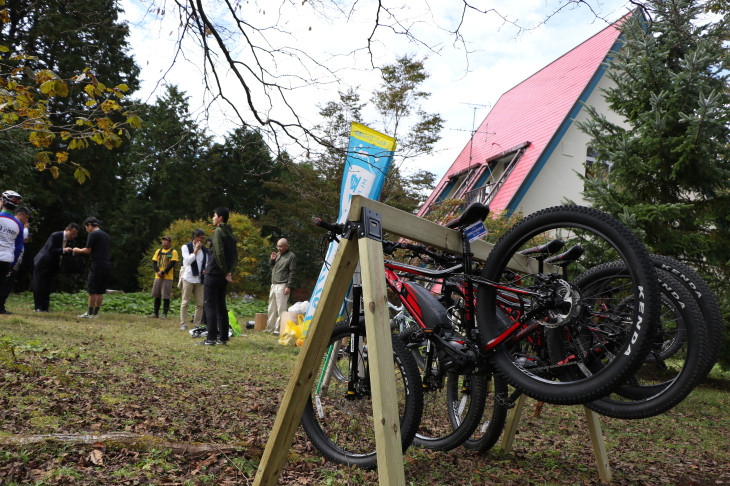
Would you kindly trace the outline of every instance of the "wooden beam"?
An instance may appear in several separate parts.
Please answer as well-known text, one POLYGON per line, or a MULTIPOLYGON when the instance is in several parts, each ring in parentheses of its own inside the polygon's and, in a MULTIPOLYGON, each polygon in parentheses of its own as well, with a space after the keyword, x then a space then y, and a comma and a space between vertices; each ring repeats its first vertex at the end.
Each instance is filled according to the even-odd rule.
POLYGON ((371 396, 376 444, 379 484, 385 486, 394 485, 405 485, 399 415, 395 380, 391 334, 384 266, 384 256, 381 242, 362 237, 359 241, 359 249, 363 296, 363 311, 365 318, 371 386, 371 396))
MULTIPOLYGON (((358 242, 347 240, 341 240, 316 309, 287 388, 283 397, 270 435, 256 474, 254 485, 271 486, 276 485, 290 448, 314 380, 314 371, 319 368, 320 361, 327 348, 330 337, 358 261, 358 242)), ((390 357, 392 367, 392 351, 390 357)))
MULTIPOLYGON (((397 236, 420 242, 430 246, 446 250, 460 255, 462 251, 461 237, 459 232, 373 200, 360 196, 354 196, 351 203, 350 220, 358 220, 362 206, 380 213, 383 231, 386 231, 397 236)), ((508 267, 516 271, 538 273, 538 263, 535 259, 519 255, 515 255, 508 267)), ((474 255, 473 259, 485 262, 494 245, 482 240, 478 240, 471 243, 471 250, 474 255)), ((559 272, 559 268, 549 265, 545 265, 545 272, 559 272)))

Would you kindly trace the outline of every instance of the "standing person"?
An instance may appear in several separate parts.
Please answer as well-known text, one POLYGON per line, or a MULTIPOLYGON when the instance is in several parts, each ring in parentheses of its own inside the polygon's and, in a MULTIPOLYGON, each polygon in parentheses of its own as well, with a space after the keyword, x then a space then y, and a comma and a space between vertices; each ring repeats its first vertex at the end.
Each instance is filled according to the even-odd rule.
POLYGON ((182 268, 180 274, 180 284, 182 288, 182 294, 180 312, 181 331, 187 329, 188 307, 192 297, 195 302, 195 311, 193 321, 194 327, 200 326, 202 320, 204 297, 203 275, 208 259, 208 249, 205 247, 204 242, 206 236, 205 231, 199 228, 194 230, 191 241, 181 247, 182 261, 182 268))
POLYGON ((27 258, 28 250, 27 245, 29 238, 29 221, 31 213, 27 207, 19 207, 14 214, 16 220, 20 222, 23 226, 23 248, 15 264, 10 269, 0 287, 0 309, 5 309, 5 303, 14 286, 15 280, 24 259, 27 258))
POLYGON ((226 291, 228 283, 232 282, 232 274, 238 264, 238 256, 236 248, 236 242, 231 226, 227 223, 229 216, 229 210, 224 207, 218 207, 214 212, 212 224, 216 227, 212 238, 212 246, 205 273, 204 284, 205 309, 207 324, 207 338, 202 344, 206 345, 227 344, 229 335, 228 314, 226 303, 226 291))
MULTIPOLYGON (((4 285, 6 278, 15 264, 16 264, 24 248, 24 228, 22 223, 14 217, 12 211, 16 210, 23 199, 18 193, 7 189, 0 198, 0 289, 4 285)), ((12 314, 4 308, 4 303, 0 307, 0 314, 12 314)))
POLYGON ((84 223, 84 227, 88 234, 85 248, 75 247, 71 250, 74 255, 83 254, 91 254, 91 267, 88 276, 87 284, 88 300, 88 310, 86 313, 76 316, 80 318, 94 318, 97 316, 105 294, 107 289, 109 277, 111 273, 112 267, 110 256, 110 239, 108 234, 101 230, 98 220, 93 217, 88 217, 84 223))
POLYGON ((172 291, 172 285, 174 274, 174 268, 179 259, 177 251, 171 248, 172 237, 166 234, 162 239, 162 247, 156 251, 152 259, 155 276, 151 294, 154 299, 154 307, 153 314, 149 315, 150 318, 158 318, 161 301, 164 301, 162 319, 166 319, 170 306, 170 302, 172 291))
POLYGON ((52 233, 40 251, 39 251, 34 260, 33 283, 33 292, 35 312, 49 312, 50 295, 53 287, 53 281, 61 266, 61 259, 64 254, 72 254, 74 241, 80 229, 79 225, 75 223, 70 223, 63 231, 59 231, 52 233))
POLYGON ((270 288, 267 326, 266 330, 275 334, 279 334, 281 314, 287 310, 288 304, 288 298, 293 287, 295 274, 296 260, 296 256, 289 248, 288 242, 284 237, 277 242, 277 252, 272 252, 271 255, 270 265, 272 270, 272 284, 270 288))

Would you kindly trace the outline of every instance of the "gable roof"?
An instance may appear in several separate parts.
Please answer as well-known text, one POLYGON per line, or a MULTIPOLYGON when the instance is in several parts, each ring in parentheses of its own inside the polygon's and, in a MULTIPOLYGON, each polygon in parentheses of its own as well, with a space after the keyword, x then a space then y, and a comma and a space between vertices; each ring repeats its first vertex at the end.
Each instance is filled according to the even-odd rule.
POLYGON ((466 145, 419 212, 421 216, 441 192, 452 177, 481 165, 498 155, 530 142, 524 154, 516 164, 491 202, 490 207, 496 211, 507 209, 514 210, 534 179, 553 151, 588 97, 604 74, 604 60, 618 49, 620 23, 626 18, 609 26, 503 94, 466 145))

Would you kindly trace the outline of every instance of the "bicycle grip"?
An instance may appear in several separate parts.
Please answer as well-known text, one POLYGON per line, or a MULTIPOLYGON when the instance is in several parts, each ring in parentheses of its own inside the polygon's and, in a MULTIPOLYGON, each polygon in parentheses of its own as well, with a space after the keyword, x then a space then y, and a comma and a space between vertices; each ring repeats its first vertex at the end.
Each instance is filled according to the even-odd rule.
POLYGON ((313 225, 319 226, 328 231, 338 234, 342 232, 341 225, 330 223, 325 221, 318 217, 314 217, 312 221, 313 225))

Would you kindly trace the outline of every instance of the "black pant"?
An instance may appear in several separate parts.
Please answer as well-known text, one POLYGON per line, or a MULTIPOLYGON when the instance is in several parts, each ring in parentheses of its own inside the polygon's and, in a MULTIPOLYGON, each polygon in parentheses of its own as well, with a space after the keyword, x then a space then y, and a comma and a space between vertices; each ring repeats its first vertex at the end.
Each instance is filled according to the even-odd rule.
MULTIPOLYGON (((6 279, 11 270, 11 262, 0 262, 0 290, 4 287, 6 283, 6 279)), ((0 303, 0 311, 5 311, 5 299, 9 293, 9 291, 5 296, 0 303)))
POLYGON ((219 339, 222 341, 227 341, 229 336, 228 329, 228 313, 226 303, 226 291, 228 283, 224 275, 206 275, 204 282, 204 305, 207 323, 207 340, 214 340, 219 339))
POLYGON ((33 275, 33 289, 34 305, 36 310, 47 311, 49 310, 50 300, 50 295, 53 289, 53 283, 56 273, 55 271, 35 268, 33 275))
MULTIPOLYGON (((6 301, 13 288, 16 276, 16 272, 13 270, 2 270, 2 276, 0 276, 0 310, 4 310, 6 301)), ((4 264, 0 264, 4 268, 6 268, 4 264)), ((8 268, 10 268, 8 263, 8 268)))

